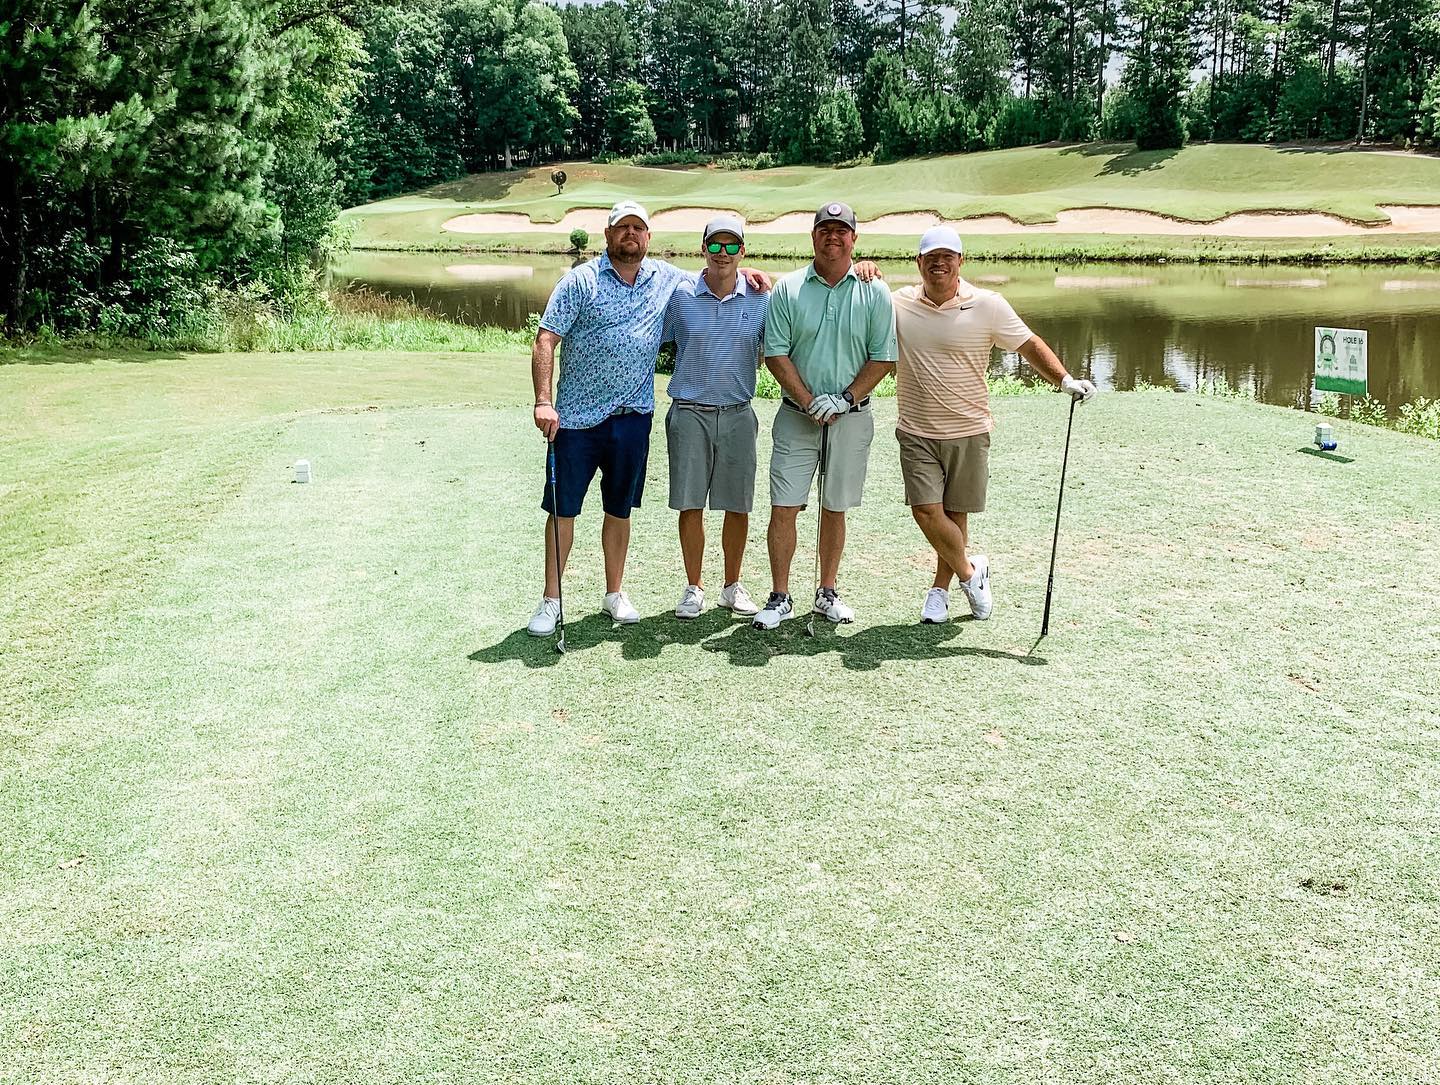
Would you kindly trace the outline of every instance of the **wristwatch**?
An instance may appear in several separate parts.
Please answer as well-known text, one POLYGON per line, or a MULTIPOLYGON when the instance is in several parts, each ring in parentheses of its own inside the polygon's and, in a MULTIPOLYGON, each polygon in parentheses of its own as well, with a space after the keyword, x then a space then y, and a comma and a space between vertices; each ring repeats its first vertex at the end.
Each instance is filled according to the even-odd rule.
POLYGON ((840 394, 847 404, 850 410, 854 410, 856 403, 855 399, 851 392, 847 389, 840 394))

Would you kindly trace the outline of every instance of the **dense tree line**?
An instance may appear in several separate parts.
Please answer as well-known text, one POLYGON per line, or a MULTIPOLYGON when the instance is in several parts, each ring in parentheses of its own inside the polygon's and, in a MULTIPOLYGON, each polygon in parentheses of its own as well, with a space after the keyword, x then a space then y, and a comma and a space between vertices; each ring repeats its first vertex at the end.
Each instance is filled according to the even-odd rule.
MULTIPOLYGON (((524 123, 500 135, 494 117, 512 112, 458 92, 471 63, 440 4, 375 17, 366 33, 369 62, 355 109, 360 130, 375 132, 376 151, 355 155, 350 198, 373 198, 477 168, 569 155, 738 154, 776 161, 842 161, 871 153, 880 158, 1014 146, 1053 140, 1134 140, 1143 148, 1178 147, 1188 140, 1348 140, 1432 144, 1440 135, 1440 0, 845 0, 624 0, 559 6, 558 21, 534 17, 532 31, 501 12, 515 0, 494 0, 472 17, 496 34, 536 34, 545 44, 511 72, 505 93, 530 79, 524 123), (436 26, 412 56, 395 49, 396 25, 426 19, 436 26), (389 89, 413 71, 414 101, 398 101, 389 89), (416 126, 397 141, 379 135, 412 116, 416 126), (454 146, 457 133, 477 133, 463 149, 454 146)), ((512 55, 492 43, 492 58, 512 55)))
POLYGON ((653 147, 770 153, 784 160, 841 160, 861 151, 886 157, 1010 146, 1051 140, 1134 139, 1144 147, 1178 147, 1188 138, 1258 141, 1305 139, 1424 142, 1440 137, 1440 2, 1433 0, 920 0, 617 0, 598 6, 570 5, 560 11, 581 91, 575 102, 581 117, 566 150, 631 153, 653 147), (612 124, 606 92, 639 81, 656 137, 642 124, 612 124))
POLYGON ((8 330, 39 325, 139 333, 207 303, 214 289, 226 284, 278 295, 292 291, 332 229, 340 193, 333 150, 353 102, 363 53, 344 2, 320 0, 127 0, 12 0, 0 21, 0 300, 0 313, 8 330))
POLYGON ((1440 0, 708 0, 628 0, 554 7, 531 0, 11 0, 0 17, 0 313, 6 330, 44 325, 146 333, 233 292, 282 300, 313 296, 313 269, 330 244, 336 209, 477 171, 571 155, 732 154, 767 161, 839 161, 1102 138, 1170 148, 1192 138, 1257 141, 1305 139, 1434 143, 1440 136, 1440 0))

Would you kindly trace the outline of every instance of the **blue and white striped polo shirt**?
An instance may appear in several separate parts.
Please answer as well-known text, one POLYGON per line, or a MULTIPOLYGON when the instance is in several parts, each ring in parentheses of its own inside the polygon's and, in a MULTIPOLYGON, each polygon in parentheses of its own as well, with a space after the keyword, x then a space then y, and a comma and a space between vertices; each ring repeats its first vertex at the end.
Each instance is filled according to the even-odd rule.
POLYGON ((743 275, 737 275, 735 290, 722 299, 711 292, 703 273, 693 281, 681 281, 676 287, 666 308, 663 340, 676 342, 676 368, 667 388, 670 398, 715 406, 728 406, 749 402, 755 395, 757 370, 769 301, 768 295, 749 290, 743 275))

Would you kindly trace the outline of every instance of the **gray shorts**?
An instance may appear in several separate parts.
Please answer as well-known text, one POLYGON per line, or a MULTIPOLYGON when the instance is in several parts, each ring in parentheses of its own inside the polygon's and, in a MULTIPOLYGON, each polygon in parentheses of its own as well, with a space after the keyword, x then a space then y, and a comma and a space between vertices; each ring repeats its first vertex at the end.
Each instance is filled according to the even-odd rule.
MULTIPOLYGON (((770 469, 771 504, 782 507, 806 507, 818 466, 823 430, 803 412, 783 403, 776 414, 772 432, 773 448, 770 469)), ((827 458, 824 507, 831 511, 843 511, 860 505, 874 430, 871 410, 867 407, 846 413, 828 427, 827 458)))
POLYGON ((675 401, 667 412, 665 425, 669 462, 669 508, 680 511, 705 508, 708 503, 711 509, 747 514, 753 509, 756 469, 756 440, 758 433, 758 419, 749 403, 721 409, 705 409, 675 401))

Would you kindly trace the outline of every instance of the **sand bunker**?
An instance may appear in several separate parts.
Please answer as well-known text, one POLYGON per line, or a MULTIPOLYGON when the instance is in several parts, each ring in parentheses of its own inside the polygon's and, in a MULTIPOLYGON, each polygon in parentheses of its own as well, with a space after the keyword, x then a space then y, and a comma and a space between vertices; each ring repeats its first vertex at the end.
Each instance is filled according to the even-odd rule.
MULTIPOLYGON (((1191 222, 1148 212, 1090 208, 1060 211, 1054 223, 1022 224, 1004 215, 979 216, 950 222, 964 234, 1087 234, 1216 236, 1250 238, 1322 237, 1388 233, 1440 233, 1440 207, 1388 205, 1380 208, 1390 219, 1389 223, 1369 226, 1322 213, 1247 212, 1230 215, 1212 222, 1191 222)), ((479 234, 564 233, 579 228, 596 235, 606 227, 606 212, 598 208, 570 211, 559 223, 534 223, 525 215, 502 213, 480 213, 457 216, 445 222, 441 228, 449 232, 479 234)), ((900 235, 917 234, 946 220, 930 211, 887 215, 861 224, 861 232, 900 235)), ((698 232, 720 210, 684 207, 652 215, 652 229, 657 232, 698 232)), ((747 224, 749 234, 808 234, 813 215, 797 211, 770 221, 747 224)))

